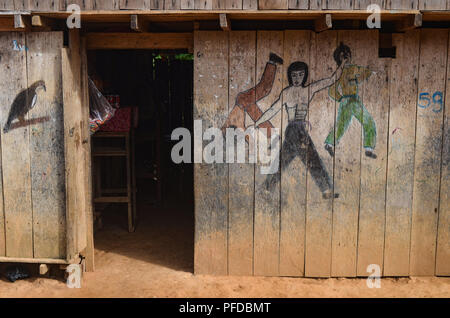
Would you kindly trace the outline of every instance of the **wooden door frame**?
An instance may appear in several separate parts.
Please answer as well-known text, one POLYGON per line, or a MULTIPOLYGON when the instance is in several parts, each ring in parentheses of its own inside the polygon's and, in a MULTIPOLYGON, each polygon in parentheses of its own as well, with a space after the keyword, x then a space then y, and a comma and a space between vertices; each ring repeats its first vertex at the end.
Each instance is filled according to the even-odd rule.
POLYGON ((94 271, 93 220, 91 166, 91 150, 89 126, 89 106, 87 61, 85 41, 80 35, 79 29, 71 29, 69 33, 69 46, 62 49, 62 60, 64 111, 64 129, 66 176, 66 212, 67 234, 67 263, 73 263, 80 259, 85 259, 85 271, 94 271))
POLYGON ((87 50, 144 49, 187 49, 189 53, 193 51, 193 33, 88 33, 82 36, 77 28, 69 31, 69 47, 62 49, 68 63, 63 63, 63 83, 66 76, 66 81, 71 83, 67 87, 63 87, 64 100, 64 113, 66 165, 67 217, 67 242, 68 246, 67 261, 72 264, 78 255, 85 259, 85 271, 94 271, 94 244, 93 221, 91 158, 91 142, 89 130, 89 103, 87 57, 87 50), (79 173, 83 175, 81 179, 79 173), (81 207, 80 202, 84 202, 81 207))

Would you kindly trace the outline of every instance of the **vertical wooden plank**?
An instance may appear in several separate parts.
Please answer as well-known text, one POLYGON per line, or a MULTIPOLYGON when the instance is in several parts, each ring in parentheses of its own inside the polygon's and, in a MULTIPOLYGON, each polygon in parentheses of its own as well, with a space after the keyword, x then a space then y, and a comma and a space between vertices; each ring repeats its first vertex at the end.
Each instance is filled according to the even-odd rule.
POLYGON ((33 11, 59 11, 60 7, 60 3, 59 0, 30 0, 30 7, 29 9, 33 11))
MULTIPOLYGON (((324 199, 320 191, 308 173, 307 196, 306 227, 305 268, 305 276, 310 277, 330 277, 331 263, 331 255, 333 203, 333 199, 324 199)), ((311 102, 309 108, 310 135, 325 166, 331 180, 333 180, 334 166, 334 160, 325 149, 322 142, 327 138, 330 128, 334 129, 335 122, 336 102, 329 97, 328 88, 317 93, 311 102)), ((326 31, 312 36, 311 43, 311 82, 330 77, 338 66, 333 58, 333 53, 337 46, 337 31, 326 31)))
POLYGON ((412 204, 414 175, 414 152, 415 146, 417 95, 420 31, 414 30, 401 34, 393 34, 393 44, 397 49, 396 59, 392 59, 390 81, 390 88, 389 139, 386 196, 386 218, 384 264, 383 276, 407 276, 409 272, 409 260, 412 204))
POLYGON ((242 9, 243 1, 241 0, 213 0, 212 3, 212 8, 213 10, 220 9, 232 10, 233 9, 242 9))
POLYGON ((308 9, 309 7, 309 0, 289 0, 288 8, 291 9, 308 9))
POLYGON ((180 6, 182 10, 190 10, 195 9, 195 7, 194 0, 180 0, 180 6))
POLYGON ((243 0, 243 10, 258 10, 258 0, 243 0))
POLYGON ((322 3, 322 8, 325 9, 342 9, 349 10, 353 9, 353 1, 355 0, 323 0, 322 3))
MULTIPOLYGON (((194 170, 195 214, 196 233, 195 238, 195 274, 206 274, 227 275, 227 243, 228 213, 228 165, 220 163, 203 164, 195 164, 194 170)), ((228 65, 229 45, 228 32, 220 32, 196 31, 194 35, 195 60, 194 91, 194 120, 202 120, 204 130, 211 127, 221 127, 228 114, 228 65)))
MULTIPOLYGON (((229 240, 228 253, 229 275, 244 275, 251 276, 253 273, 253 214, 254 192, 254 173, 255 165, 248 163, 234 163, 229 165, 229 240)), ((230 65, 229 92, 229 111, 231 111, 237 102, 237 98, 238 94, 254 87, 255 83, 256 43, 256 32, 252 31, 237 31, 230 33, 230 54, 229 61, 230 65)))
POLYGON ((322 0, 310 0, 309 7, 310 10, 321 10, 322 8, 322 0))
POLYGON ((386 9, 397 9, 410 10, 414 10, 418 9, 418 4, 419 0, 386 0, 386 9))
POLYGON ((335 192, 340 197, 334 200, 333 215, 332 260, 331 276, 338 276, 349 277, 356 276, 356 260, 359 206, 361 150, 361 124, 355 117, 357 113, 349 109, 350 105, 359 105, 361 100, 364 82, 359 82, 356 91, 351 80, 353 76, 353 67, 367 67, 367 60, 365 52, 361 46, 366 34, 360 31, 341 31, 338 35, 338 42, 342 43, 350 48, 352 56, 351 64, 348 68, 349 76, 343 74, 342 79, 344 84, 339 86, 346 89, 341 94, 349 96, 340 99, 336 120, 335 138, 336 142, 335 151, 335 169, 334 176, 335 192), (345 129, 345 120, 351 118, 348 129, 345 129), (343 132, 339 141, 339 131, 343 132))
POLYGON ((150 8, 153 10, 163 10, 164 8, 164 2, 166 1, 162 0, 150 0, 150 8))
MULTIPOLYGON (((6 234, 4 206, 4 199, 3 182, 3 178, 1 178, 0 183, 0 243, 0 256, 6 256, 6 234)), ((3 61, 0 65, 1 74, 5 74, 3 68, 11 62, 13 62, 14 54, 10 49, 11 47, 10 38, 4 38, 0 35, 0 42, 2 45, 0 49, 0 53, 3 61), (10 51, 9 55, 6 51, 10 51)), ((11 92, 9 87, 1 85, 3 86, 0 89, 0 101, 3 106, 5 102, 11 103, 12 99, 15 96, 11 92), (13 95, 9 97, 7 95, 13 95)), ((3 176, 2 167, 3 167, 2 162, 1 139, 0 140, 0 176, 3 176)), ((0 131, 0 133, 0 139, 2 136, 0 131)))
POLYGON ((94 263, 94 232, 93 209, 92 165, 90 128, 88 124, 89 114, 89 99, 88 76, 88 63, 86 45, 86 38, 81 38, 81 78, 83 103, 84 107, 82 109, 83 122, 85 122, 82 132, 84 148, 84 160, 86 175, 86 184, 85 182, 86 190, 85 198, 86 216, 86 250, 82 253, 85 258, 86 271, 93 272, 95 268, 94 263))
POLYGON ((284 9, 288 9, 289 7, 289 0, 259 0, 258 3, 258 9, 261 10, 265 10, 284 9))
POLYGON ((443 139, 443 147, 441 169, 441 182, 439 212, 438 233, 436 263, 436 275, 441 276, 450 276, 450 80, 447 75, 450 74, 450 54, 448 54, 447 65, 446 93, 445 104, 444 134, 443 139))
POLYGON ((384 9, 386 5, 386 1, 390 1, 388 0, 354 0, 354 8, 358 10, 366 10, 369 5, 374 4, 378 5, 382 9, 384 9))
POLYGON ((119 8, 122 10, 137 10, 150 9, 150 1, 153 3, 153 1, 152 0, 120 0, 119 3, 119 8))
POLYGON ((25 122, 21 124, 17 122, 17 116, 11 115, 15 119, 9 130, 4 131, 11 109, 13 114, 27 106, 31 101, 31 92, 28 92, 28 87, 26 71, 26 50, 14 50, 13 41, 17 41, 18 46, 25 47, 26 41, 23 33, 1 33, 0 38, 2 57, 2 62, 0 66, 2 82, 0 98, 1 104, 2 132, 1 136, 3 183, 7 185, 3 187, 4 201, 4 208, 6 231, 6 257, 33 258, 32 210, 31 193, 29 125, 27 123, 30 114, 24 116, 25 122))
MULTIPOLYGON (((304 272, 305 250, 304 251, 305 239, 306 190, 307 180, 307 168, 298 156, 291 163, 286 166, 281 162, 281 203, 280 226, 280 276, 303 276, 304 272)), ((283 56, 284 60, 282 78, 283 76, 283 87, 289 86, 287 74, 289 66, 296 61, 300 61, 309 64, 310 60, 310 45, 311 31, 285 31, 284 40, 284 52, 283 56)), ((282 109, 282 136, 281 141, 284 147, 286 129, 289 123, 289 118, 285 108, 282 109)), ((292 96, 287 96, 287 93, 283 93, 282 101, 289 100, 293 104, 292 96)))
MULTIPOLYGON (((254 253, 254 274, 258 276, 279 276, 279 249, 280 217, 280 176, 279 171, 273 176, 275 179, 275 185, 268 190, 264 184, 268 177, 268 175, 261 174, 259 159, 255 171, 255 198, 254 253)), ((283 32, 273 31, 258 31, 257 36, 257 80, 261 79, 264 70, 269 59, 270 52, 281 56, 283 55, 283 32)), ((258 105, 263 112, 269 108, 279 97, 282 89, 282 75, 279 69, 278 70, 269 95, 265 98, 259 101, 258 105)), ((281 129, 281 115, 279 112, 271 121, 272 125, 276 128, 281 129)), ((270 144, 269 140, 266 144, 270 144)))
POLYGON ((61 49, 63 45, 63 36, 61 32, 39 32, 27 34, 27 45, 28 49, 27 62, 28 83, 32 84, 41 81, 45 82, 46 91, 39 93, 37 104, 29 113, 31 123, 30 150, 32 196, 33 212, 33 229, 34 251, 34 258, 49 258, 64 259, 66 250, 65 221, 65 190, 64 137, 64 127, 61 74, 61 49))
POLYGON ((439 207, 439 195, 443 122, 443 94, 446 82, 446 70, 448 42, 448 30, 430 29, 421 29, 419 80, 419 96, 417 114, 417 124, 414 173, 413 209, 412 214, 410 275, 417 276, 430 276, 435 274, 435 265, 438 211, 439 207), (428 98, 432 99, 430 103, 424 99, 428 98))
POLYGON ((119 0, 92 0, 93 2, 93 9, 96 10, 119 10, 119 0))
MULTIPOLYGON (((361 180, 358 245, 357 256, 357 276, 368 276, 367 267, 372 264, 376 264, 383 268, 384 239, 385 235, 385 212, 387 151, 389 104, 389 93, 390 59, 379 59, 378 54, 378 31, 373 31, 364 36, 365 41, 362 48, 365 52, 369 70, 373 72, 365 84, 363 94, 363 103, 372 118, 367 117, 363 124, 367 124, 373 120, 376 126, 376 146, 375 151, 377 158, 372 158, 362 154, 361 159, 361 180)), ((364 140, 364 130, 362 135, 364 140)))
POLYGON ((0 10, 4 10, 13 11, 14 9, 14 0, 0 0, 0 10))
POLYGON ((66 11, 67 7, 72 4, 76 4, 76 5, 80 6, 81 10, 92 10, 93 8, 93 1, 95 0, 61 0, 61 10, 66 11))
POLYGON ((181 8, 181 1, 179 0, 165 0, 164 9, 167 10, 180 10, 181 8))
POLYGON ((86 155, 90 153, 88 148, 89 143, 86 139, 86 133, 88 129, 88 118, 85 118, 87 104, 84 103, 82 73, 79 29, 74 29, 69 31, 69 48, 62 48, 62 68, 64 115, 64 136, 66 171, 66 198, 67 258, 71 259, 75 257, 86 248, 87 241, 86 226, 87 213, 86 208, 86 201, 89 196, 89 176, 86 170, 86 155))
POLYGON ((447 4, 446 5, 447 0, 419 0, 419 10, 446 10, 447 4))
POLYGON ((19 10, 29 10, 30 8, 30 1, 32 0, 14 0, 14 8, 16 11, 19 10))
POLYGON ((212 8, 212 6, 213 0, 194 0, 194 8, 197 10, 211 10, 212 8))

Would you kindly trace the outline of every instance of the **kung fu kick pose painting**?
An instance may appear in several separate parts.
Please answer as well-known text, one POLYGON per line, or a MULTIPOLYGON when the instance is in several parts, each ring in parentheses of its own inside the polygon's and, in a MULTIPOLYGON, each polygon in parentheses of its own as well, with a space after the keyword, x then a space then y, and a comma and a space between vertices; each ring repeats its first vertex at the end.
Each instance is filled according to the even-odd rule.
MULTIPOLYGON (((239 94, 236 99, 236 105, 229 115, 223 129, 230 127, 245 129, 245 112, 249 115, 255 123, 255 128, 267 128, 270 139, 270 130, 274 126, 269 122, 284 106, 288 116, 288 122, 281 150, 281 169, 283 170, 298 156, 308 169, 314 181, 322 193, 324 199, 338 198, 339 194, 333 194, 333 185, 325 166, 308 132, 307 119, 310 104, 318 91, 328 88, 330 97, 340 103, 336 125, 336 145, 341 140, 354 116, 363 125, 364 133, 364 144, 366 156, 376 158, 374 151, 376 143, 376 128, 374 120, 362 103, 358 93, 359 84, 368 79, 372 72, 367 68, 351 64, 351 52, 349 47, 341 43, 333 54, 338 68, 329 77, 308 83, 309 68, 306 63, 299 61, 294 62, 288 67, 287 74, 289 85, 282 90, 277 100, 264 112, 257 106, 258 101, 268 96, 272 89, 278 65, 283 63, 282 58, 272 53, 259 83, 253 88, 239 94)), ((325 149, 334 157, 335 142, 335 131, 333 127, 325 141, 325 149)), ((275 173, 267 177, 265 184, 266 189, 271 191, 279 179, 275 173)))

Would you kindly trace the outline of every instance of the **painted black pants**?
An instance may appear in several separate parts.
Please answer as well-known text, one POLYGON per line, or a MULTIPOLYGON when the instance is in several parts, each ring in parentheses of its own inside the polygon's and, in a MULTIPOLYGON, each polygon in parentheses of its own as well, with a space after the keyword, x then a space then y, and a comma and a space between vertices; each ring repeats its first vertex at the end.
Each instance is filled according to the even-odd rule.
MULTIPOLYGON (((291 121, 286 129, 285 135, 281 151, 281 171, 285 170, 292 161, 298 156, 307 168, 316 184, 318 186, 322 193, 332 190, 332 183, 324 165, 315 147, 313 142, 306 129, 306 123, 303 121, 291 121)), ((268 175, 266 182, 266 186, 270 191, 276 183, 278 179, 278 174, 268 175)))

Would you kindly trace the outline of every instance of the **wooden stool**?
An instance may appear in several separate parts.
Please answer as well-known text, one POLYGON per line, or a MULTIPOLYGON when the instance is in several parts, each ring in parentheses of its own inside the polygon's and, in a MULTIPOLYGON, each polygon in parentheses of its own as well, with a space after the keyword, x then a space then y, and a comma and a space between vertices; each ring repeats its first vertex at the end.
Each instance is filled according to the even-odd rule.
MULTIPOLYGON (((94 139, 101 138, 123 138, 125 147, 95 147, 93 141, 93 153, 94 170, 93 168, 94 175, 93 179, 94 187, 94 203, 128 203, 128 232, 135 232, 136 222, 136 188, 134 162, 134 140, 133 131, 130 132, 97 132, 93 137, 94 139), (94 159, 97 157, 126 157, 126 181, 127 185, 126 189, 106 189, 102 188, 101 179, 102 171, 100 161, 94 159)), ((101 212, 96 211, 96 217, 101 223, 101 212)))

